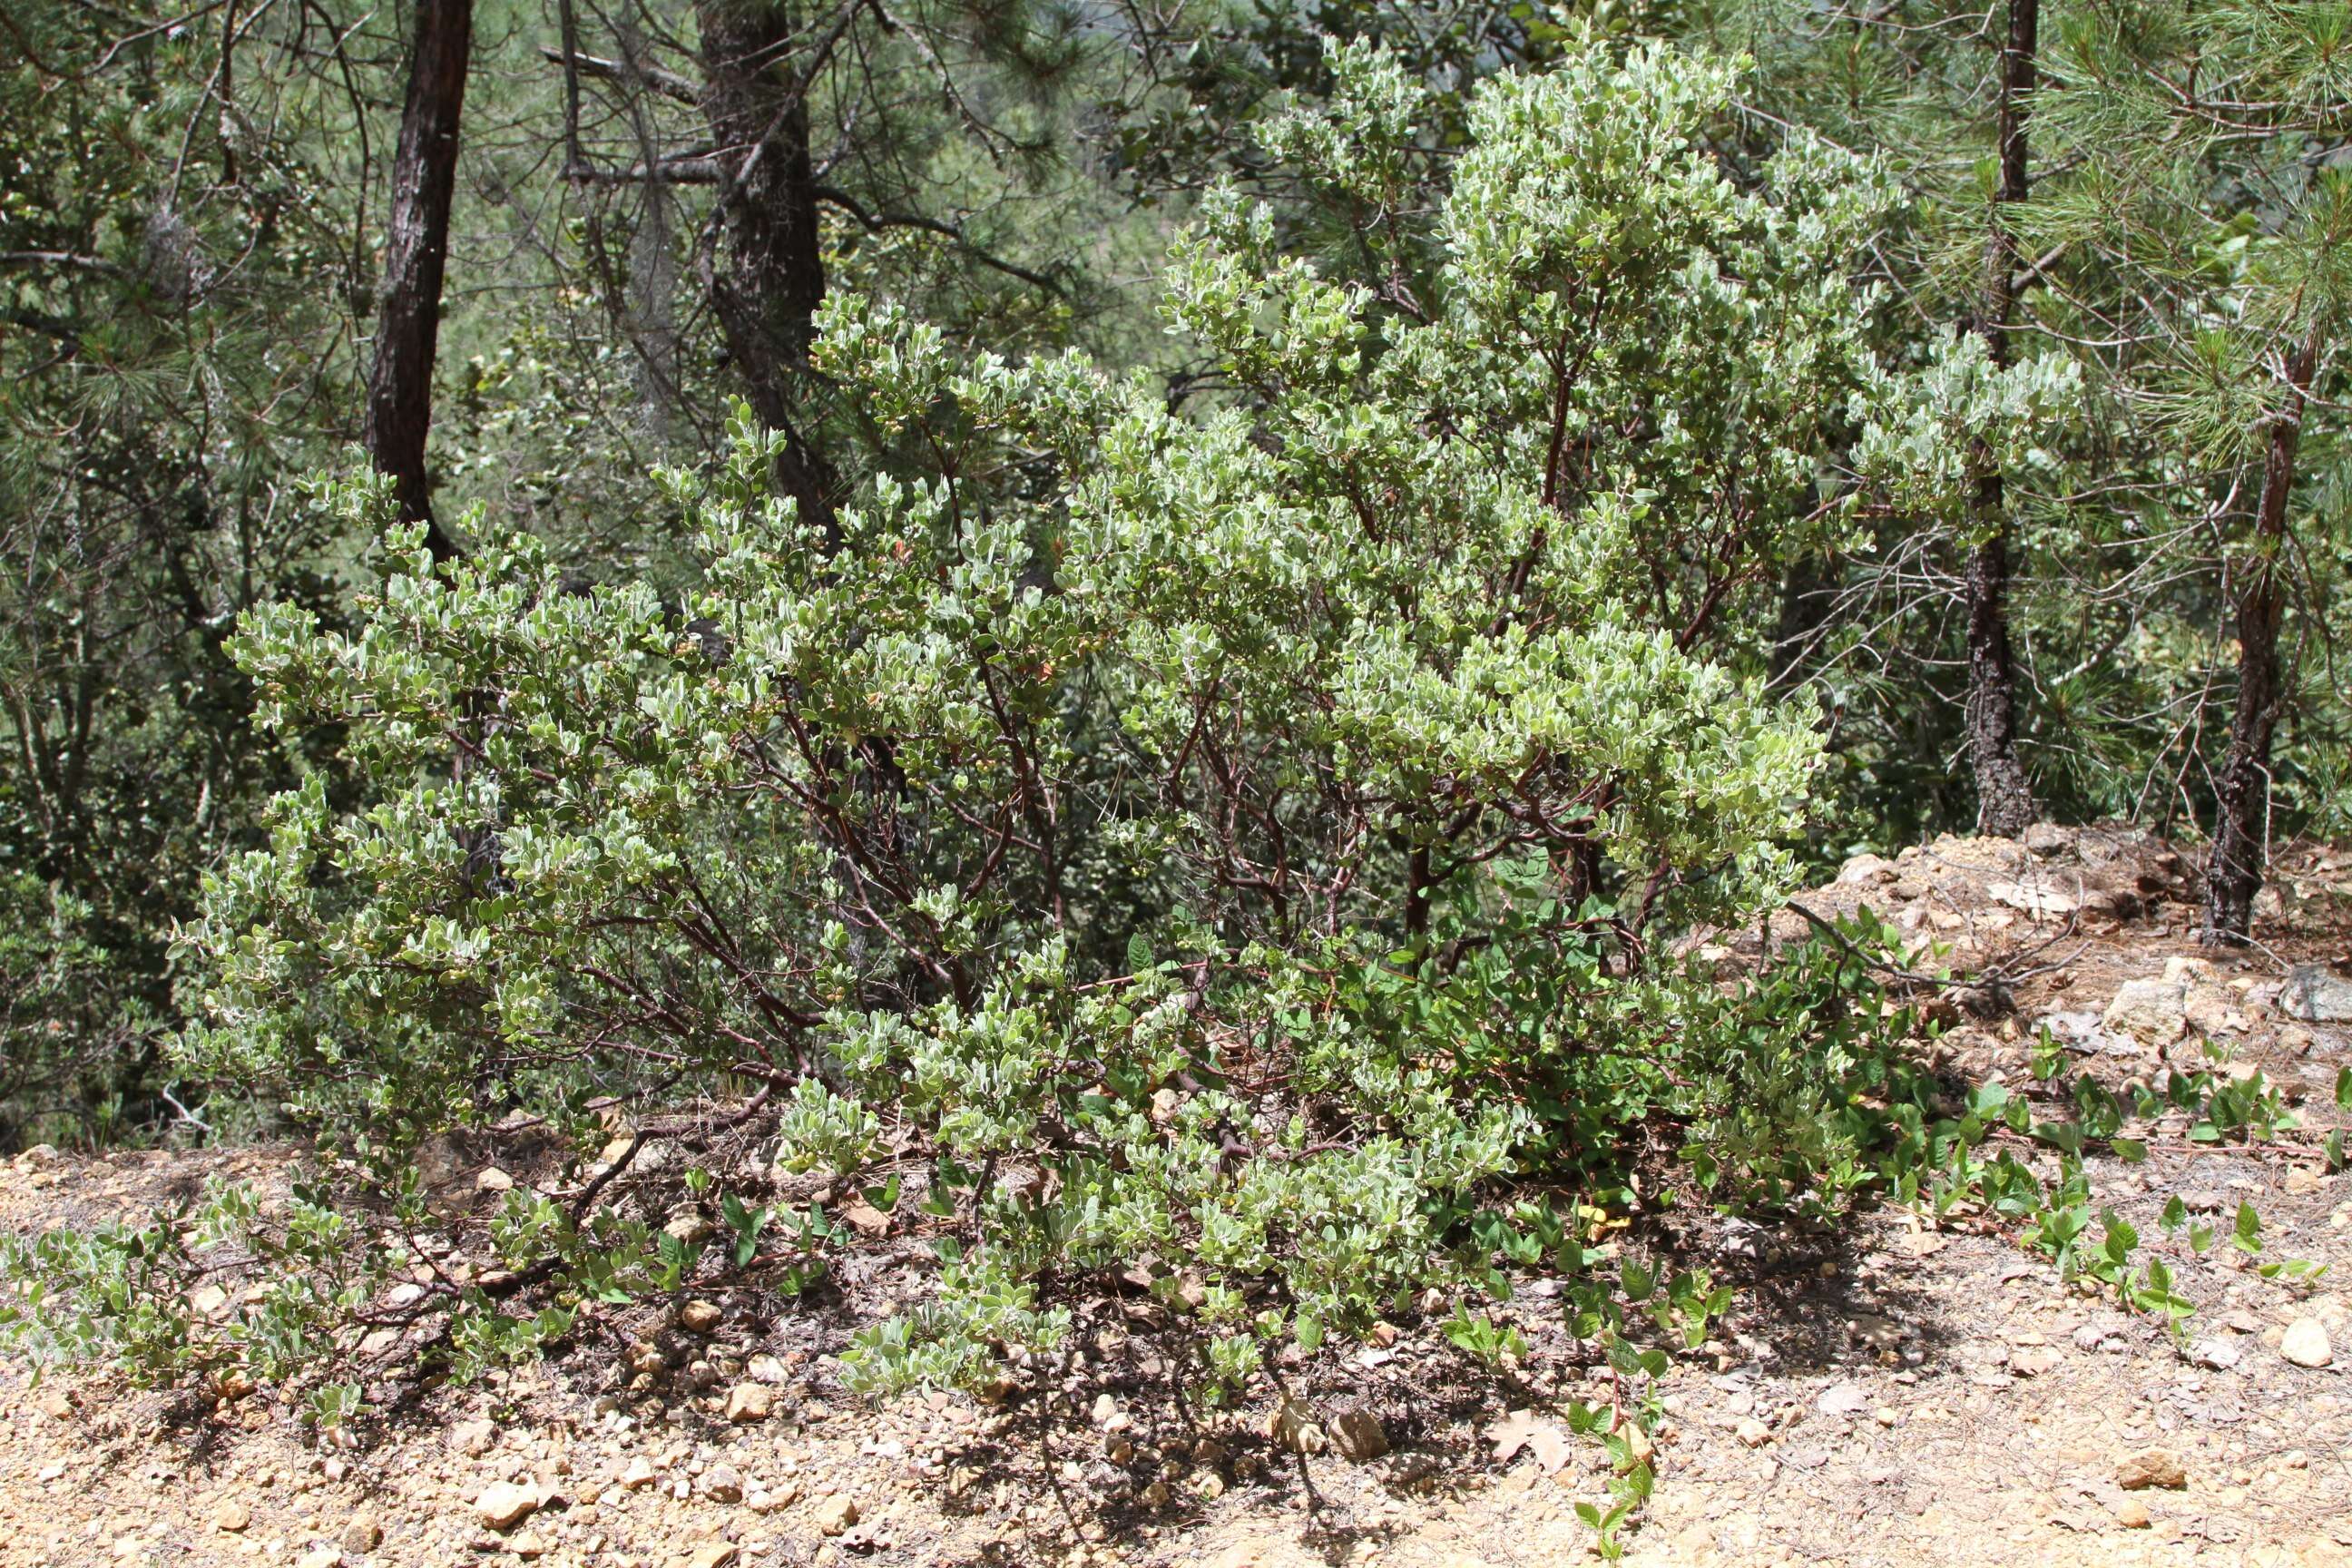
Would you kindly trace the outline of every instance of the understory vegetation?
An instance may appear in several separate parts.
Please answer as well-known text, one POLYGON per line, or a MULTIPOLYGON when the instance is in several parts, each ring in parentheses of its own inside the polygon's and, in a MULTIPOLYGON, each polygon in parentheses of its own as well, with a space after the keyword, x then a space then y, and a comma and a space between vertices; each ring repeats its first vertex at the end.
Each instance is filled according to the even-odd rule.
POLYGON ((0 777, 0 1141, 302 1139, 306 1178, 284 1204, 224 1186, 150 1222, 0 1242, 0 1331, 35 1357, 181 1388, 265 1387, 346 1435, 416 1387, 590 1340, 719 1279, 816 1300, 863 1239, 851 1207, 895 1216, 936 1258, 929 1287, 843 1351, 849 1386, 1041 1398, 1083 1291, 1137 1290, 1160 1306, 1188 1405, 1286 1399, 1284 1367, 1411 1318, 1506 1379, 1526 1351, 1491 1306, 1541 1274, 1615 1395, 1568 1413, 1612 1455, 1613 1491, 1583 1510, 1610 1552, 1652 1486, 1653 1382, 1729 1304, 1718 1280, 1652 1254, 1633 1218, 1706 1210, 1831 1235, 1864 1203, 1999 1229, 2137 1312, 2187 1318, 2179 1269, 2218 1245, 2292 1283, 2317 1266, 2266 1254, 2254 1209, 2138 1236, 2094 1191, 2085 1161, 2292 1132, 2295 1116, 2260 1074, 2179 1070, 2110 1091, 2043 1041, 2031 1087, 1938 1076, 1936 953, 1868 915, 1776 943, 1769 919, 1825 863, 1930 831, 2123 816, 2205 841, 2206 935, 2249 940, 2273 843, 2345 824, 2343 396, 2348 37, 2326 7, 2006 6, 1635 6, 1427 16, 1375 4, 1254 11, 672 5, 600 9, 423 0, 343 34, 264 4, 56 14, 5 1, 0 248, 6 770, 0 777), (541 1179, 450 1194, 446 1149, 468 1135, 541 1149, 541 1179), (1734 973, 1700 939, 1764 926, 1761 954, 1734 973))

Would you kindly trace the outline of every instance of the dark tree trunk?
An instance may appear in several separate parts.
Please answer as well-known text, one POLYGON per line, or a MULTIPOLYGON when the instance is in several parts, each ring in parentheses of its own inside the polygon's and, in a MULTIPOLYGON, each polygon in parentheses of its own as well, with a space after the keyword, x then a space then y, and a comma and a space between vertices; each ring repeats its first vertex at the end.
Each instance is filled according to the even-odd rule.
POLYGON ((2239 680, 2226 757, 2218 783, 2216 833, 2209 864, 2205 939, 2215 943, 2242 943, 2250 937, 2252 902, 2263 881, 2267 859, 2272 744, 2285 694, 2279 647, 2284 600, 2281 581, 2287 513, 2303 419, 2321 346, 2316 328, 2287 364, 2289 397, 2269 433, 2251 555, 2234 597, 2241 652, 2239 680))
POLYGON ((805 79, 795 74, 793 46, 801 40, 795 17, 788 6, 741 0, 698 0, 704 73, 704 111, 719 152, 719 194, 727 242, 724 266, 708 274, 709 300, 754 414, 763 426, 784 433, 789 442, 777 465, 780 483, 800 504, 803 516, 831 530, 830 474, 799 427, 799 400, 816 312, 825 289, 805 79))
POLYGON ((425 522, 427 543, 436 560, 452 560, 459 552, 432 514, 425 462, 460 121, 470 51, 472 0, 415 0, 415 36, 392 181, 392 205, 376 345, 368 384, 365 442, 375 468, 394 479, 402 519, 425 522))
MULTIPOLYGON (((1979 454, 1985 469, 1978 482, 1975 505, 1980 541, 1971 551, 1965 575, 1967 653, 1969 682, 1966 718, 1971 762, 1979 800, 1979 832, 2014 837, 2035 818, 2032 787, 2016 750, 2017 674, 2008 625, 2007 603, 2011 578, 2003 480, 1987 455, 1979 454)), ((2025 200, 2030 192, 2027 121, 2037 76, 2038 0, 2009 0, 2007 36, 2000 55, 1997 121, 2000 176, 1987 247, 1977 326, 1996 365, 2010 363, 2009 335, 2015 297, 2015 249, 2000 207, 2025 200)))
POLYGON ((1776 690, 1792 680, 1818 643, 1830 619, 1840 577, 1837 562, 1810 553, 1790 562, 1782 575, 1774 638, 1768 657, 1768 687, 1776 690))

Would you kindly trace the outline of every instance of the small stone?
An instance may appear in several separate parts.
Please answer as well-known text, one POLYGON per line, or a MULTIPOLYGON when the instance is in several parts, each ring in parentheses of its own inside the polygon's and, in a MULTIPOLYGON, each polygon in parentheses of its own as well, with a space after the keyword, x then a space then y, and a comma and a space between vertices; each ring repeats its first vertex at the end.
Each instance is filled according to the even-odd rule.
POLYGON ((2323 1368, 2332 1363, 2332 1348, 2326 1328, 2316 1318, 2305 1317, 2297 1320, 2287 1328, 2280 1345, 2280 1352, 2284 1359, 2295 1365, 2307 1368, 2323 1368))
POLYGON ((1110 1394, 1106 1393, 1097 1396, 1092 1406, 1091 1415, 1094 1425, 1106 1427, 1119 1412, 1116 1399, 1110 1394))
POLYGON ((251 1508, 240 1501, 232 1500, 224 1503, 215 1510, 213 1521, 215 1530, 228 1533, 241 1533, 250 1527, 253 1517, 251 1508))
POLYGON ((762 1353, 751 1358, 746 1369, 747 1374, 752 1381, 771 1384, 782 1384, 788 1381, 789 1372, 782 1359, 772 1354, 762 1353))
POLYGON ((723 1311, 717 1304, 709 1301, 698 1300, 689 1301, 680 1309, 679 1324, 688 1331, 698 1334, 708 1334, 717 1331, 723 1320, 723 1311))
POLYGON ((468 1458, 478 1458, 488 1453, 497 1441, 497 1426, 487 1419, 461 1421, 451 1428, 448 1440, 450 1447, 468 1458))
POLYGON ((803 1489, 798 1482, 787 1479, 774 1488, 752 1490, 747 1498, 744 1505, 755 1513, 765 1514, 789 1508, 801 1500, 803 1489))
POLYGON ((743 1383, 735 1385, 727 1395, 724 1416, 732 1424, 750 1424, 767 1420, 772 1413, 774 1402, 774 1390, 771 1385, 760 1383, 743 1383))
POLYGON ((1365 1463, 1382 1457, 1390 1451, 1390 1445, 1383 1423, 1371 1411, 1361 1406, 1352 1406, 1336 1413, 1330 1421, 1328 1431, 1333 1447, 1341 1457, 1354 1463, 1365 1463))
POLYGON ((477 1514, 483 1523, 493 1530, 505 1531, 512 1529, 536 1510, 540 1504, 539 1495, 532 1489, 502 1482, 488 1487, 479 1495, 475 1505, 477 1514))
POLYGON ((1822 1415, 1836 1417, 1849 1417, 1858 1415, 1870 1405, 1866 1392, 1856 1383, 1843 1382, 1832 1385, 1822 1393, 1816 1400, 1816 1407, 1822 1415))
POLYGON ((2116 1468, 2116 1485, 2128 1491, 2158 1488, 2179 1489, 2187 1487, 2188 1481, 2186 1470, 2179 1458, 2167 1449, 2149 1449, 2125 1458, 2116 1468))
POLYGON ((1212 1501, 1223 1496, 1226 1489, 1223 1479, 1215 1470, 1203 1471, 1194 1478, 1191 1488, 1197 1497, 1205 1501, 1212 1501))
POLYGON ((641 1455, 632 1458, 621 1479, 621 1486, 629 1490, 642 1490, 654 1485, 657 1478, 655 1468, 646 1458, 641 1455))
POLYGON ((341 1551, 355 1556, 363 1556, 374 1551, 383 1540, 384 1531, 373 1514, 362 1511, 354 1515, 344 1527, 340 1538, 341 1551))
POLYGON ((689 1568, 728 1568, 737 1562, 739 1553, 735 1544, 722 1539, 706 1542, 697 1548, 688 1561, 689 1568))
POLYGON ((2226 1370, 2238 1364, 2242 1353, 2238 1346, 2231 1341, 2218 1337, 2210 1337, 2198 1342, 2190 1347, 2189 1358, 2196 1364, 2217 1370, 2226 1370))
POLYGON ((2059 1353, 2045 1345, 2011 1350, 2008 1358, 2008 1365, 2014 1374, 2025 1377, 2037 1377, 2045 1375, 2055 1368, 2059 1362, 2059 1353))
POLYGON ((845 1533, 859 1521, 859 1510, 854 1500, 843 1494, 832 1493, 818 1500, 814 1510, 814 1521, 820 1532, 826 1537, 836 1537, 845 1533))
POLYGON ((512 1190, 516 1184, 514 1177, 497 1166, 488 1166, 477 1174, 475 1184, 478 1193, 498 1194, 512 1190))
POLYGON ((320 1545, 311 1549, 297 1560, 297 1568, 341 1568, 342 1554, 339 1549, 331 1545, 320 1545))
POLYGON ((50 1390, 42 1395, 40 1405, 44 1413, 55 1420, 63 1421, 71 1419, 74 1414, 74 1407, 68 1396, 61 1391, 50 1390))
POLYGON ((2126 1497, 2118 1500, 2113 1507, 2112 1513, 2117 1524, 2126 1529, 2137 1530, 2149 1528, 2152 1523, 2152 1517, 2145 1503, 2136 1497, 2126 1497))
POLYGON ((731 1505, 743 1500, 744 1483, 740 1474, 732 1466, 722 1464, 713 1468, 702 1477, 699 1489, 700 1494, 716 1502, 731 1505))
POLYGON ((1287 1450, 1310 1457, 1322 1452, 1328 1445, 1328 1437, 1323 1428, 1315 1421, 1311 1411, 1298 1401, 1285 1399, 1267 1420, 1265 1435, 1287 1450))
POLYGON ((2147 978, 2125 982, 2101 1018, 2105 1028, 2154 1046, 2177 1042, 2187 1031, 2187 985, 2147 978))
POLYGON ((1743 1445, 1749 1447, 1759 1447, 1770 1442, 1772 1437, 1771 1429, 1762 1421, 1750 1417, 1739 1422, 1736 1429, 1737 1439, 1743 1445))
POLYGON ((2306 1022, 2340 1023, 2352 1022, 2352 980, 2347 980, 2317 964, 2303 964, 2293 967, 2280 991, 2277 1005, 2284 1014, 2306 1022))

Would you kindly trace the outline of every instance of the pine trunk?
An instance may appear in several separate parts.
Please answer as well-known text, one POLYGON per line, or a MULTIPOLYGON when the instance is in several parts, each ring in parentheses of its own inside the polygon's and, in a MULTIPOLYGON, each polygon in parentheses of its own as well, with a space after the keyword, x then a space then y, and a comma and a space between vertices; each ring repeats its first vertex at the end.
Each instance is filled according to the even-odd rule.
MULTIPOLYGON (((2017 677, 2007 614, 2011 574, 2003 481, 1987 454, 1979 454, 1983 468, 1975 500, 1979 542, 1970 552, 1965 575, 1967 654, 1969 684, 1966 715, 1969 744, 1979 802, 1979 832, 2013 837, 2032 821, 2036 813, 2031 784, 2016 749, 2017 677)), ((2030 191, 2027 118, 2037 75, 2038 0, 2010 0, 2006 37, 2000 57, 1997 121, 2000 176, 1986 258, 1977 325, 1996 364, 2007 365, 2015 289, 2015 251, 2000 208, 2025 200, 2030 191)))
POLYGON ((416 0, 415 41, 392 181, 392 205, 374 355, 369 374, 364 441, 376 469, 394 478, 401 518, 425 522, 427 543, 436 560, 452 560, 459 552, 431 512, 425 456, 460 121, 470 53, 473 0, 416 0))
POLYGON ((2284 605, 2281 577, 2289 502, 2304 414, 2321 345, 2316 330, 2297 350, 2287 366, 2289 396, 2268 437, 2252 551, 2235 599, 2241 668, 2227 754, 2218 783, 2216 833, 2208 868, 2206 941, 2220 943, 2242 943, 2250 937, 2253 900, 2263 883, 2267 859, 2272 744, 2285 693, 2279 647, 2284 605))
POLYGON ((719 151, 720 199, 727 241, 725 267, 706 277, 711 304, 755 416, 789 438, 777 468, 782 485, 799 501, 803 516, 830 525, 829 473, 800 429, 799 391, 825 288, 805 83, 790 68, 799 26, 789 6, 730 0, 701 0, 698 7, 704 69, 704 112, 719 151))

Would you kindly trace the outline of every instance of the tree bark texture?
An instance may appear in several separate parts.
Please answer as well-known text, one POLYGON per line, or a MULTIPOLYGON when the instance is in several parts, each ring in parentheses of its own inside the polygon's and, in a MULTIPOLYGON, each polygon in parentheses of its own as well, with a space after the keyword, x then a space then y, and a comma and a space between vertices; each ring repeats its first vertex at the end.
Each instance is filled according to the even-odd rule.
POLYGON ((2284 599, 2281 577, 2285 552, 2287 513, 2303 419, 2322 343, 2315 329, 2294 352, 2287 366, 2288 399, 2270 428, 2252 549, 2234 597, 2240 650, 2239 681, 2225 760, 2218 781, 2216 828, 2207 872, 2206 940, 2221 943, 2242 943, 2250 937, 2252 903, 2264 880, 2268 850, 2272 742, 2286 694, 2279 647, 2284 599))
POLYGON ((805 80, 797 73, 793 46, 804 42, 791 7, 751 0, 698 0, 704 75, 703 110, 717 148, 725 260, 708 274, 709 297, 751 408, 763 426, 784 433, 789 442, 778 463, 779 482, 799 501, 803 516, 831 529, 830 474, 800 429, 798 395, 825 288, 805 80))
MULTIPOLYGON (((1965 720, 1979 805, 1979 833, 2013 837, 2037 815, 2031 784, 2016 749, 2017 673, 2006 610, 2011 576, 2002 477, 1985 455, 1974 500, 1980 542, 1971 548, 1964 577, 1969 689, 1965 720)), ((1976 325, 1996 366, 2010 363, 2009 336, 2015 299, 2016 250, 2000 209, 2026 199, 2030 191, 2027 121, 2037 76, 2038 0, 2009 0, 2007 35, 1998 60, 1997 133, 2000 171, 1976 325)))
POLYGON ((364 440, 375 468, 394 479, 401 518, 425 522, 427 545, 436 560, 452 560, 459 552, 432 513, 425 463, 461 115, 471 46, 472 0, 415 0, 415 35, 392 180, 392 206, 374 355, 369 374, 364 440))

